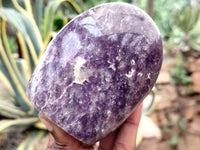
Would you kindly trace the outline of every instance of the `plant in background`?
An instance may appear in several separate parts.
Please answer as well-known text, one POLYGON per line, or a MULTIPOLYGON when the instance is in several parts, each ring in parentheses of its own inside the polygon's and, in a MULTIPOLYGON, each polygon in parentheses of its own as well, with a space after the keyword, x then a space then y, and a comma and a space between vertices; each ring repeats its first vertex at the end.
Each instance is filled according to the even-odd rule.
POLYGON ((200 51, 200 33, 199 29, 200 25, 199 21, 200 13, 200 7, 194 8, 190 5, 187 5, 183 7, 178 9, 174 12, 173 19, 174 24, 176 28, 174 28, 174 36, 172 39, 174 43, 174 44, 178 45, 178 47, 181 52, 185 52, 191 50, 193 50, 200 51))
MULTIPOLYGON (((188 1, 179 0, 173 1, 175 0, 154 0, 154 8, 153 12, 154 12, 153 16, 153 20, 155 21, 158 26, 159 29, 161 33, 162 38, 164 41, 168 41, 169 39, 173 34, 173 29, 172 14, 173 10, 179 6, 187 5, 188 3, 188 1)), ((147 9, 147 0, 139 0, 138 3, 139 7, 143 9, 143 10, 147 9)))
POLYGON ((191 95, 195 93, 194 85, 192 84, 193 82, 191 76, 190 78, 190 74, 187 70, 184 65, 184 60, 187 58, 183 57, 183 54, 178 54, 176 58, 177 61, 175 66, 171 72, 171 76, 175 85, 177 86, 177 91, 179 95, 185 94, 187 95, 191 95), (181 90, 181 86, 182 88, 182 93, 181 90), (186 90, 183 90, 184 89, 186 90))
POLYGON ((175 84, 178 85, 188 85, 192 83, 192 80, 190 76, 186 74, 188 73, 187 72, 183 65, 183 57, 182 55, 178 55, 177 58, 177 63, 175 67, 171 72, 171 75, 175 84))
MULTIPOLYGON (((190 0, 186 1, 180 0, 175 1, 173 0, 161 0, 157 1, 154 1, 154 13, 153 18, 160 30, 162 37, 163 41, 164 49, 168 51, 179 52, 183 52, 187 51, 192 50, 200 51, 200 24, 199 20, 200 10, 199 6, 200 2, 198 1, 194 1, 190 0)), ((147 0, 141 0, 137 2, 141 8, 146 9, 146 4, 147 0)))
POLYGON ((179 139, 180 136, 184 134, 185 134, 187 126, 187 123, 185 119, 183 118, 179 118, 177 122, 178 123, 170 124, 169 124, 165 126, 162 128, 165 133, 169 134, 171 138, 170 139, 171 145, 175 147, 176 147, 180 144, 179 139))

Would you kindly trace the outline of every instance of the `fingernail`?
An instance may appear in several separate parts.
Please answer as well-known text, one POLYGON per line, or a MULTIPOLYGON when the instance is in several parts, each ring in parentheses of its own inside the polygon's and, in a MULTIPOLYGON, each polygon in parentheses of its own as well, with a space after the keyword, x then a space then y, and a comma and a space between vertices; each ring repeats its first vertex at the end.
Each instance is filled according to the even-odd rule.
POLYGON ((42 117, 40 117, 41 122, 45 125, 47 129, 51 132, 53 131, 53 128, 50 122, 44 118, 42 117))
POLYGON ((53 146, 53 150, 69 150, 69 146, 58 142, 54 141, 53 146))

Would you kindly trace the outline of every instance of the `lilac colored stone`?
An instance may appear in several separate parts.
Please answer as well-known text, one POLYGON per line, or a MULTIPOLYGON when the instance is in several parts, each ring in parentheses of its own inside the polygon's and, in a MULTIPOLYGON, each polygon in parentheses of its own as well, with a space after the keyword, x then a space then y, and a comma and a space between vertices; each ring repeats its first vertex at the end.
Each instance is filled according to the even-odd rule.
POLYGON ((27 94, 30 100, 36 108, 39 111, 71 135, 84 143, 91 144, 102 138, 120 126, 149 92, 153 86, 156 80, 160 70, 162 61, 162 44, 160 34, 157 27, 148 15, 140 9, 132 5, 124 3, 110 3, 95 7, 81 14, 64 27, 49 44, 37 66, 29 82, 27 90, 27 94))

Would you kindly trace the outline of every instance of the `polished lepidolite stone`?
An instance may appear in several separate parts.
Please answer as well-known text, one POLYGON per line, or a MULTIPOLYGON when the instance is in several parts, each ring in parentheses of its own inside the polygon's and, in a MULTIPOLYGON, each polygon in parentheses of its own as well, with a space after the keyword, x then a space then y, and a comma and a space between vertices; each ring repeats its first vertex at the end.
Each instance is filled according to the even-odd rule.
POLYGON ((110 3, 95 7, 81 14, 64 27, 49 44, 37 66, 29 82, 27 90, 27 95, 37 110, 41 112, 56 124, 71 135, 84 143, 91 144, 104 137, 109 133, 119 127, 132 112, 137 105, 141 102, 151 89, 155 82, 160 70, 162 61, 162 44, 160 34, 157 27, 148 15, 140 9, 132 5, 124 3, 110 3))

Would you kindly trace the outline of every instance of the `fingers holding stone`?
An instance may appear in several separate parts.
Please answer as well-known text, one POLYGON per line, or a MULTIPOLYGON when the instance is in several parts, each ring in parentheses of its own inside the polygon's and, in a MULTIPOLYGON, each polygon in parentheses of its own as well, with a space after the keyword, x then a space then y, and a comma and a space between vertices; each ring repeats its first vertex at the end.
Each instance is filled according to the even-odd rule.
POLYGON ((62 129, 56 125, 42 114, 43 113, 39 113, 39 117, 40 119, 44 124, 47 128, 51 134, 48 145, 48 150, 49 150, 51 146, 53 150, 61 150, 61 147, 63 150, 65 149, 67 150, 72 149, 76 149, 78 150, 79 147, 81 147, 82 143, 74 138, 62 129))
POLYGON ((142 112, 142 108, 143 104, 141 103, 135 110, 127 119, 124 123, 120 128, 120 130, 114 144, 114 149, 121 150, 127 149, 128 150, 133 150, 135 148, 136 144, 136 142, 137 132, 140 120, 142 112))
POLYGON ((47 149, 45 150, 52 150, 53 145, 54 141, 55 141, 53 136, 50 134, 49 135, 49 140, 47 145, 47 149))
POLYGON ((119 130, 115 131, 111 133, 101 140, 100 141, 99 149, 97 150, 111 150, 114 144, 114 142, 116 138, 118 131, 119 130))

